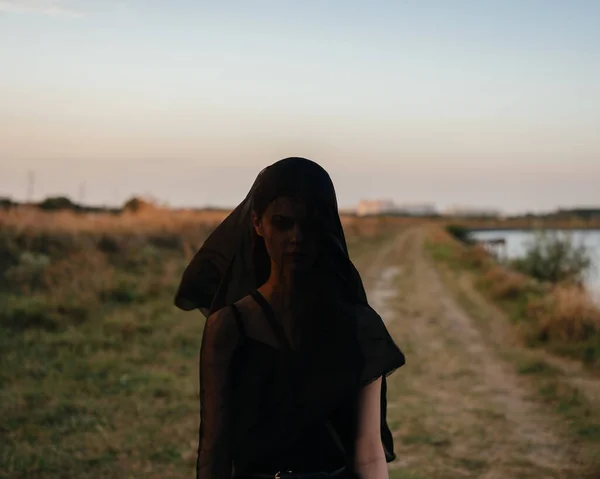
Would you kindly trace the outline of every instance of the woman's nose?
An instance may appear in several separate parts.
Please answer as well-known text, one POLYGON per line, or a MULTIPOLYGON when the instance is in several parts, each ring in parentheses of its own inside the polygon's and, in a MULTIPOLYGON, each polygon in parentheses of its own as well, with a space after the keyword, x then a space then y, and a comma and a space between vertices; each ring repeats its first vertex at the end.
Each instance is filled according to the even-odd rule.
POLYGON ((299 243, 303 241, 304 239, 304 233, 302 225, 301 225, 297 222, 295 222, 294 226, 292 229, 292 239, 295 243, 299 243))

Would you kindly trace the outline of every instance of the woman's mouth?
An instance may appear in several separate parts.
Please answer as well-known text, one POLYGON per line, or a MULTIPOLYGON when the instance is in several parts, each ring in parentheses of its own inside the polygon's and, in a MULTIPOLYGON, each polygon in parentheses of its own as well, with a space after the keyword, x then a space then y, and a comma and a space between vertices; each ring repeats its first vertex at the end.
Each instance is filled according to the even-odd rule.
POLYGON ((286 257, 296 261, 300 261, 305 259, 307 258, 307 254, 303 252, 288 252, 290 253, 286 253, 286 257))

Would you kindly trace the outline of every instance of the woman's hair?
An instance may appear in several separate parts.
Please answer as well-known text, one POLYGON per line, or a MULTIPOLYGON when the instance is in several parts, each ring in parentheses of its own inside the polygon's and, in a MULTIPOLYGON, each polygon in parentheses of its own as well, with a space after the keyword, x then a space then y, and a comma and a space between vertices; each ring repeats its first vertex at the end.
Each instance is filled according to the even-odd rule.
MULTIPOLYGON (((311 229, 308 233, 316 244, 316 257, 312 267, 296 276, 287 298, 278 298, 283 303, 274 305, 283 307, 284 302, 290 308, 295 320, 294 325, 296 339, 300 342, 315 340, 317 323, 322 322, 324 313, 337 296, 333 288, 334 284, 336 263, 327 261, 327 238, 332 235, 332 219, 338 217, 337 204, 333 183, 325 170, 312 161, 298 158, 275 164, 257 183, 252 196, 252 211, 260 218, 264 214, 270 203, 280 197, 290 197, 302 203, 306 211, 306 224, 311 229)), ((252 250, 257 285, 264 284, 269 278, 271 262, 264 241, 252 228, 252 250)), ((287 281, 282 275, 281 281, 287 281)))
MULTIPOLYGON (((330 217, 337 215, 337 203, 333 184, 327 172, 315 162, 301 158, 290 158, 285 161, 279 162, 271 166, 268 171, 261 174, 253 190, 251 198, 251 210, 257 217, 261 218, 270 204, 279 197, 290 197, 300 202, 305 206, 307 217, 307 224, 312 228, 310 232, 319 247, 322 240, 328 233, 327 223, 322 214, 328 212, 330 217)), ((267 281, 270 268, 270 261, 264 241, 252 228, 252 247, 254 258, 257 284, 262 284, 267 281)))
POLYGON ((271 265, 270 258, 263 238, 259 236, 251 225, 252 230, 251 237, 252 244, 251 247, 255 272, 256 284, 261 285, 265 283, 269 278, 271 265))

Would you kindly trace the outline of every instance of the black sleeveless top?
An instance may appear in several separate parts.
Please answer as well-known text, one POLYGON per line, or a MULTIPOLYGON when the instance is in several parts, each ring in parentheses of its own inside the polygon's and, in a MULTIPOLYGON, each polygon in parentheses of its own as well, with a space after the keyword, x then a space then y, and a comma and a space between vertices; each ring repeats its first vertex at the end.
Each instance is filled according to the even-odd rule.
POLYGON ((394 458, 392 436, 385 419, 386 403, 385 376, 404 364, 404 357, 394 343, 380 317, 366 304, 332 303, 317 313, 319 327, 304 346, 293 349, 267 301, 255 290, 250 296, 240 300, 238 305, 245 301, 255 310, 257 302, 264 314, 253 324, 252 336, 248 335, 235 303, 208 316, 203 334, 200 361, 200 389, 201 415, 197 479, 227 479, 237 475, 260 472, 274 475, 279 471, 307 472, 334 471, 344 464, 351 468, 355 452, 358 418, 358 400, 361 389, 370 382, 383 376, 381 400, 382 441, 388 462, 394 458))
POLYGON ((281 404, 290 404, 289 398, 302 393, 298 388, 298 382, 286 380, 293 377, 297 378, 310 373, 311 366, 309 358, 297 351, 293 350, 280 324, 277 320, 268 302, 258 291, 254 291, 251 296, 261 308, 270 327, 277 338, 280 348, 276 348, 262 341, 249 337, 246 333, 240 313, 235 304, 231 306, 243 341, 236 352, 234 364, 232 368, 234 372, 235 422, 246 425, 242 428, 248 432, 239 437, 232 459, 236 474, 254 473, 259 472, 273 474, 279 471, 308 472, 333 471, 346 464, 341 444, 325 418, 307 423, 291 441, 285 441, 280 448, 272 450, 270 454, 248 458, 248 444, 261 439, 252 434, 253 429, 259 434, 261 422, 269 418, 281 404), (251 391, 256 393, 252 398, 246 394, 251 391))

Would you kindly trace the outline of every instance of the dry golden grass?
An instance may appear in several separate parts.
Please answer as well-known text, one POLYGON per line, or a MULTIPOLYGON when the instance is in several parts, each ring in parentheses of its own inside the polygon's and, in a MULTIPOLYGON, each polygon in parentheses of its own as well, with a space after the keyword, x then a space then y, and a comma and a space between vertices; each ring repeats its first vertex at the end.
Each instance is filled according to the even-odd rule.
MULTIPOLYGON (((174 288, 185 266, 211 231, 224 219, 228 211, 209 210, 201 211, 171 210, 145 204, 142 208, 117 214, 109 213, 81 213, 70 211, 45 212, 37 209, 24 207, 0 211, 0 247, 4 253, 0 261, 0 289, 9 294, 5 314, 13 328, 28 328, 36 325, 48 329, 57 329, 87 319, 89 312, 108 303, 130 304, 174 288)), ((400 223, 394 218, 358 218, 346 216, 343 220, 350 248, 357 251, 390 233, 400 223)))
MULTIPOLYGON (((67 233, 145 234, 161 232, 185 235, 199 226, 214 228, 229 214, 231 210, 202 210, 168 209, 148 205, 138 211, 125 211, 119 214, 105 213, 78 213, 66 210, 53 212, 47 212, 31 207, 21 207, 8 210, 0 210, 0 228, 11 228, 17 231, 56 232, 67 233)), ((422 223, 420 218, 383 217, 359 217, 348 215, 341 215, 341 220, 347 236, 373 237, 392 228, 422 223)))
POLYGON ((574 341, 587 340, 592 336, 600 334, 600 310, 585 290, 572 286, 556 287, 551 293, 542 298, 534 298, 529 301, 527 309, 529 316, 536 320, 539 327, 539 335, 550 340, 574 341))
POLYGON ((492 297, 496 299, 514 299, 528 292, 531 288, 531 279, 519 273, 507 269, 496 265, 489 268, 481 278, 482 283, 488 288, 492 297))
POLYGON ((0 210, 0 228, 10 227, 19 231, 28 230, 51 232, 90 233, 135 233, 142 234, 152 232, 180 232, 184 233, 190 228, 196 227, 200 224, 214 226, 224 219, 228 211, 214 211, 172 210, 154 207, 150 208, 145 208, 137 212, 124 212, 120 214, 102 213, 79 213, 68 211, 45 212, 35 208, 22 207, 9 210, 0 210))

